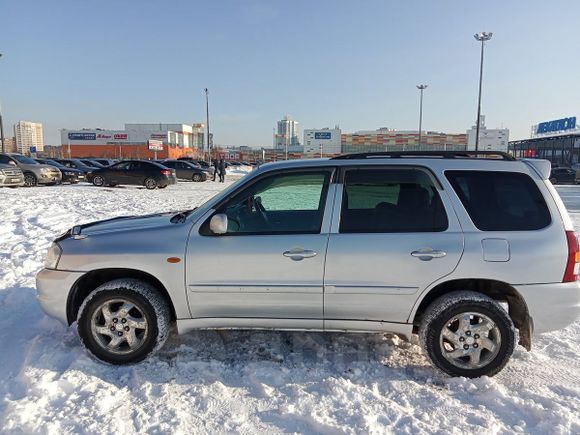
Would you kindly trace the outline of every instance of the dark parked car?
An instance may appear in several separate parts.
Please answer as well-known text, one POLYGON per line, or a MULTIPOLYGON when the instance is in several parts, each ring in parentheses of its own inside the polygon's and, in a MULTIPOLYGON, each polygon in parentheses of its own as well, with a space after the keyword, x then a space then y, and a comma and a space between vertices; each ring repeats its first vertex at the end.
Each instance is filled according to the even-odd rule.
POLYGON ((84 163, 79 159, 53 159, 69 168, 73 168, 82 171, 85 175, 87 181, 92 182, 92 172, 98 168, 92 167, 94 166, 89 166, 84 163))
POLYGON ((80 161, 88 166, 96 168, 102 168, 109 165, 104 165, 98 162, 91 159, 79 159, 80 161))
POLYGON ((67 182, 73 184, 80 182, 85 180, 85 173, 77 169, 67 167, 60 163, 56 161, 51 159, 41 158, 34 159, 39 163, 56 167, 61 171, 62 175, 62 183, 67 182))
POLYGON ((170 160, 165 160, 163 161, 159 161, 159 163, 167 167, 175 170, 177 178, 180 179, 191 180, 195 182, 202 182, 207 180, 207 173, 198 166, 188 161, 170 160))
POLYGON ((92 182, 96 186, 137 185, 142 185, 149 189, 164 188, 177 182, 176 171, 153 161, 135 160, 130 160, 117 163, 111 166, 94 170, 92 182))
POLYGON ((576 170, 570 168, 562 167, 557 168, 553 168, 550 175, 550 181, 554 184, 576 184, 576 170))
POLYGON ((88 160, 90 160, 98 163, 105 167, 109 166, 117 162, 115 161, 117 160, 102 158, 92 158, 88 160))

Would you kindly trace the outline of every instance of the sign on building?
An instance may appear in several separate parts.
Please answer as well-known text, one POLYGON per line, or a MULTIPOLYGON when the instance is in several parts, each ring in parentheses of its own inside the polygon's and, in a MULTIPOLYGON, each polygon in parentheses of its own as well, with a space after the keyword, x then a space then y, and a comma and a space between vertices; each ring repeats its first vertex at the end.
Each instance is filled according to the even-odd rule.
POLYGON ((163 151, 163 142, 159 140, 154 140, 150 139, 149 141, 148 139, 148 149, 152 151, 163 151))
POLYGON ((68 139, 71 140, 96 140, 96 133, 89 133, 77 132, 71 133, 73 132, 69 133, 68 134, 68 139))
POLYGON ((562 131, 576 129, 576 117, 570 117, 544 122, 539 123, 537 126, 536 134, 542 134, 562 131))
POLYGON ((314 137, 315 139, 330 140, 331 138, 331 132, 316 132, 314 133, 314 137))

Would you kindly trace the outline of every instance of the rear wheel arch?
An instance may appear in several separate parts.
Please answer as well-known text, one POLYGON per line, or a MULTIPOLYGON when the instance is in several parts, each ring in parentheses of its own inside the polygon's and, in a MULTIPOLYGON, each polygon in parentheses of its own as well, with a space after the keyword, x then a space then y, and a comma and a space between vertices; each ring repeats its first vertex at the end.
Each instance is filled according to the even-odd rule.
POLYGON ((519 331, 519 343, 528 350, 531 350, 531 345, 532 325, 527 306, 524 299, 514 287, 504 282, 495 280, 485 279, 458 279, 441 283, 436 286, 425 294, 420 301, 414 313, 412 313, 413 330, 416 331, 421 323, 423 315, 432 302, 441 296, 459 290, 467 290, 477 292, 488 296, 497 301, 508 303, 508 309, 509 315, 515 326, 519 331))
POLYGON ((167 290, 160 280, 149 273, 134 269, 118 268, 111 268, 109 269, 100 269, 88 272, 78 279, 73 286, 68 296, 66 314, 67 312, 67 322, 70 326, 77 318, 78 312, 83 302, 90 293, 104 283, 121 278, 134 278, 152 285, 159 293, 169 306, 172 320, 176 320, 176 314, 172 300, 167 290))

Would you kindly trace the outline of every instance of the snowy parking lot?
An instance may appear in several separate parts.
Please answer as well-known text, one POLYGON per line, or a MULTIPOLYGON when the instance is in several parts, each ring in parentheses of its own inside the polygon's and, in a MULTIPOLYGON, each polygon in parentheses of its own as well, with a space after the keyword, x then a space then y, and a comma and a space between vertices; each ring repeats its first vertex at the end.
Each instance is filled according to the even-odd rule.
MULTIPOLYGON (((75 331, 44 315, 35 298, 35 274, 42 266, 45 252, 52 239, 75 224, 118 216, 191 208, 222 189, 223 183, 181 183, 164 190, 149 191, 138 188, 97 188, 87 185, 0 189, 0 433, 163 433, 222 432, 265 433, 293 432, 320 433, 400 432, 411 433, 580 433, 580 321, 563 330, 536 338, 531 354, 519 346, 504 371, 492 378, 449 378, 433 370, 417 345, 380 334, 373 335, 272 332, 227 332, 201 331, 171 338, 160 353, 138 365, 117 368, 93 361, 83 349, 75 331)), ((558 187, 576 225, 580 231, 580 186, 558 187)))

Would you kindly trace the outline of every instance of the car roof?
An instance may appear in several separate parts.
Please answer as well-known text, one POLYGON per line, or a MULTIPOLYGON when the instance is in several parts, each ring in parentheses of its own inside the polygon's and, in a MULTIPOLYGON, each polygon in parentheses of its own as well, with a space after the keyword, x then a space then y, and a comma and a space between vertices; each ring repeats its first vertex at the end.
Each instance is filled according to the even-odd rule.
POLYGON ((383 155, 369 157, 353 158, 327 158, 292 160, 272 162, 260 165, 255 172, 260 173, 281 170, 303 168, 310 168, 366 166, 420 166, 430 168, 438 172, 450 169, 461 170, 489 170, 512 171, 532 173, 529 168, 535 164, 523 164, 535 162, 524 160, 518 160, 514 158, 505 159, 491 158, 447 157, 439 157, 441 155, 425 153, 425 155, 408 155, 395 157, 383 155))

